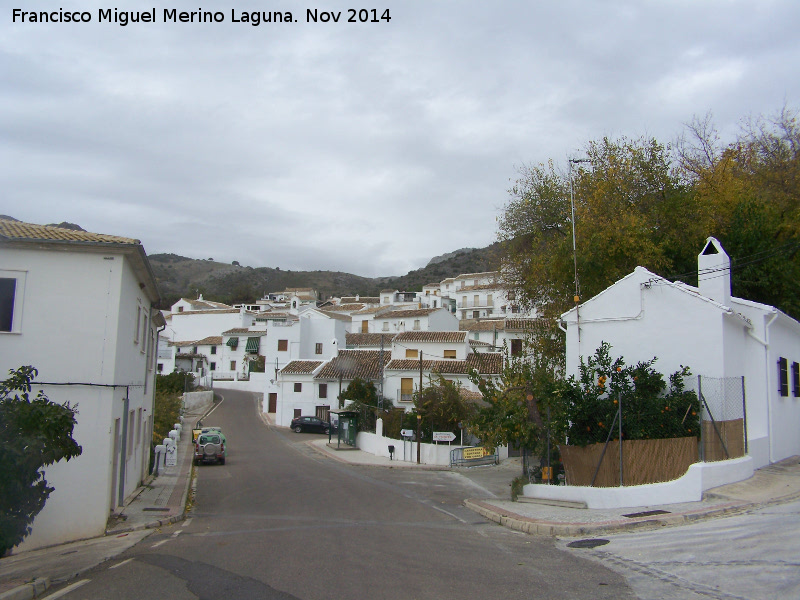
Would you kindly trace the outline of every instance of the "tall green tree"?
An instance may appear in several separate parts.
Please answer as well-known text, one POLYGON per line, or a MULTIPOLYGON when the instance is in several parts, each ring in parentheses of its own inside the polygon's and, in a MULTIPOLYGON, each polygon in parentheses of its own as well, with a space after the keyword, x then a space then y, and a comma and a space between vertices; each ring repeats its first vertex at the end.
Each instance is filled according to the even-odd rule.
POLYGON ((573 305, 576 256, 580 299, 589 299, 640 265, 670 279, 697 285, 697 255, 709 235, 719 238, 732 260, 732 286, 734 295, 773 305, 800 319, 800 129, 795 112, 785 109, 773 118, 759 118, 746 122, 736 140, 723 147, 709 117, 694 121, 674 148, 649 138, 590 141, 572 170, 551 163, 522 168, 498 224, 504 278, 523 306, 536 307, 546 317, 556 316, 573 305), (572 247, 573 204, 576 253, 572 247))
POLYGON ((464 424, 471 420, 477 409, 476 405, 465 398, 462 394, 462 388, 459 384, 446 380, 441 374, 433 374, 430 378, 429 385, 414 394, 414 413, 422 417, 423 438, 430 438, 433 431, 446 432, 451 432, 458 435, 460 430, 459 423, 464 424))
POLYGON ((586 162, 576 163, 574 169, 557 169, 554 163, 523 168, 515 185, 509 190, 510 199, 499 221, 498 235, 503 247, 503 275, 523 305, 537 308, 544 316, 554 316, 572 306, 575 287, 574 261, 576 256, 580 296, 585 299, 599 292, 640 264, 660 273, 682 267, 685 253, 683 249, 687 235, 702 239, 702 233, 675 208, 690 201, 682 182, 672 173, 669 148, 652 139, 605 139, 588 143, 584 152, 586 162), (576 251, 573 255, 572 204, 574 204, 576 251))
POLYGON ((9 378, 0 383, 0 482, 0 557, 19 543, 31 532, 31 524, 36 516, 44 507, 48 497, 55 489, 47 483, 42 469, 63 459, 69 460, 81 454, 82 449, 72 437, 76 421, 77 407, 71 407, 69 403, 59 404, 50 401, 41 389, 34 399, 30 397, 32 383, 38 372, 33 366, 23 366, 16 370, 11 370, 9 378))

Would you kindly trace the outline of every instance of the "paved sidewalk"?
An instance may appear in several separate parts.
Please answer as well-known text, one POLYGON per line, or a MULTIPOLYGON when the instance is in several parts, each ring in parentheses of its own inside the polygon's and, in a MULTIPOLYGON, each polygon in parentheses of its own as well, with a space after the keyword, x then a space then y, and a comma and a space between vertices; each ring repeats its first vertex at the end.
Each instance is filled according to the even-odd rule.
POLYGON ((25 600, 41 596, 49 586, 66 582, 123 552, 149 535, 158 528, 183 520, 192 476, 192 463, 191 428, 203 413, 184 414, 185 429, 178 445, 176 466, 166 467, 155 477, 151 477, 135 492, 126 505, 111 516, 105 536, 16 554, 0 559, 0 600, 25 600))

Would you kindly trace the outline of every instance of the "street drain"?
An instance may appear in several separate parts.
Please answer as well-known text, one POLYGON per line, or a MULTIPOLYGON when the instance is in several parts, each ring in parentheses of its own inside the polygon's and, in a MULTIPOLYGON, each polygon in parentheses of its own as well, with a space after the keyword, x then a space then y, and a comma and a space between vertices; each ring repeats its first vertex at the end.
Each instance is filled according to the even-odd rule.
POLYGON ((604 545, 608 544, 610 540, 604 539, 585 539, 568 543, 566 547, 575 548, 593 548, 604 545))
POLYGON ((146 511, 158 511, 165 512, 170 510, 170 508, 166 507, 161 508, 159 507, 147 507, 149 508, 144 508, 141 510, 146 511))
POLYGON ((628 518, 636 518, 653 516, 665 514, 670 514, 670 511, 660 510, 651 510, 653 511, 648 511, 636 513, 627 514, 621 515, 628 518))

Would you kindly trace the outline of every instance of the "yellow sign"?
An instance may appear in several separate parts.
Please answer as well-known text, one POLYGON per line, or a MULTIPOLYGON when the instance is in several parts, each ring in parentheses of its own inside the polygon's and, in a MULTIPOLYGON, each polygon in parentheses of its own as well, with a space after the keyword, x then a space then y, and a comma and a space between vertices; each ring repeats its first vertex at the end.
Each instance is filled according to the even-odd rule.
POLYGON ((552 478, 552 467, 543 467, 542 470, 542 480, 545 481, 550 481, 552 478))
POLYGON ((471 448, 463 448, 463 457, 465 460, 481 458, 487 455, 486 450, 482 447, 475 447, 471 448))

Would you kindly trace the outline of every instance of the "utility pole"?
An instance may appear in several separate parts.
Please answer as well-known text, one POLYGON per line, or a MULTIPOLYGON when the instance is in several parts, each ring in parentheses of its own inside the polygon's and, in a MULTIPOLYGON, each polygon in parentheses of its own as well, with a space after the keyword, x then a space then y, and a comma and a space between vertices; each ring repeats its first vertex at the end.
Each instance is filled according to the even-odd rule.
POLYGON ((569 178, 572 228, 572 238, 574 265, 574 280, 575 286, 574 301, 576 309, 576 323, 578 339, 580 345, 580 332, 579 311, 580 293, 577 262, 576 238, 575 211, 573 177, 573 165, 580 163, 589 163, 591 159, 585 158, 583 159, 569 159, 569 178))

